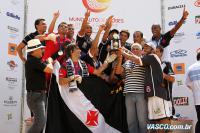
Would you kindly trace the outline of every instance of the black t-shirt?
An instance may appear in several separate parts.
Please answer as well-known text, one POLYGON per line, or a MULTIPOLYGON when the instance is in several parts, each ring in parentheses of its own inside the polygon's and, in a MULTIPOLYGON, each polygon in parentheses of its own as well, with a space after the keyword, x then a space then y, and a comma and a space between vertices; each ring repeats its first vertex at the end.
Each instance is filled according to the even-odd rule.
POLYGON ((26 85, 26 89, 29 90, 33 90, 31 91, 38 90, 44 90, 46 87, 45 78, 45 74, 44 70, 46 66, 47 65, 43 63, 42 64, 41 59, 34 57, 30 55, 29 56, 29 57, 26 62, 25 65, 25 69, 26 85))
POLYGON ((108 48, 107 47, 111 45, 111 41, 109 40, 105 41, 107 42, 102 42, 100 43, 98 48, 99 50, 98 59, 99 61, 104 62, 107 56, 108 52, 108 48))
MULTIPOLYGON (((163 82, 165 89, 166 87, 167 93, 167 100, 172 100, 172 87, 173 83, 168 81, 164 79, 163 82)), ((168 75, 174 75, 174 73, 170 62, 163 62, 162 65, 163 69, 163 73, 167 74, 168 75)))
POLYGON ((173 37, 173 36, 170 35, 170 31, 169 31, 166 33, 161 35, 160 39, 157 40, 156 38, 152 37, 152 41, 155 41, 157 43, 157 47, 159 45, 163 47, 163 48, 167 47, 170 43, 170 42, 173 37))
POLYGON ((145 83, 144 87, 145 95, 148 97, 157 96, 159 97, 167 100, 167 94, 166 89, 162 88, 161 83, 162 85, 163 79, 163 75, 161 67, 159 62, 159 58, 155 55, 151 54, 153 55, 147 55, 142 58, 141 58, 143 66, 145 67, 145 83))
POLYGON ((131 51, 131 48, 132 44, 127 42, 126 42, 124 47, 127 49, 131 51))
POLYGON ((92 41, 90 37, 85 35, 82 37, 78 35, 77 34, 76 42, 82 53, 80 54, 82 55, 87 54, 87 53, 90 48, 92 44, 92 41))
MULTIPOLYGON (((33 39, 38 35, 39 35, 38 31, 34 31, 36 32, 31 33, 26 36, 25 37, 22 41, 26 46, 28 42, 29 41, 33 39)), ((41 42, 44 47, 45 45, 45 41, 43 41, 41 42)))

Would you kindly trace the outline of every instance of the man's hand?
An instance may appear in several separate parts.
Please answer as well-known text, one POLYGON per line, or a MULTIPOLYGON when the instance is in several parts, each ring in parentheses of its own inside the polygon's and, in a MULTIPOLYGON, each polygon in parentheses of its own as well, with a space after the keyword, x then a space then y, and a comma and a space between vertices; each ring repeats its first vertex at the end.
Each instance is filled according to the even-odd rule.
POLYGON ((26 60, 27 62, 26 58, 25 59, 23 56, 22 61, 25 65, 26 60))
POLYGON ((116 54, 112 54, 106 58, 105 63, 107 63, 108 64, 113 62, 117 57, 117 55, 116 54))
POLYGON ((82 77, 79 75, 75 75, 75 76, 74 80, 78 82, 80 84, 82 81, 82 77))
POLYGON ((184 6, 182 18, 184 20, 186 20, 189 14, 188 11, 185 10, 185 8, 184 6))
POLYGON ((99 26, 99 31, 101 32, 107 27, 105 26, 107 25, 103 24, 99 26))
POLYGON ((59 10, 53 14, 54 18, 57 19, 58 18, 60 14, 59 10))
POLYGON ((106 26, 105 30, 108 29, 110 29, 112 26, 112 20, 114 16, 112 16, 114 15, 110 16, 107 20, 105 24, 106 26))
POLYGON ((53 33, 49 34, 46 38, 45 36, 45 40, 50 40, 56 42, 56 38, 60 35, 54 35, 56 34, 53 33))

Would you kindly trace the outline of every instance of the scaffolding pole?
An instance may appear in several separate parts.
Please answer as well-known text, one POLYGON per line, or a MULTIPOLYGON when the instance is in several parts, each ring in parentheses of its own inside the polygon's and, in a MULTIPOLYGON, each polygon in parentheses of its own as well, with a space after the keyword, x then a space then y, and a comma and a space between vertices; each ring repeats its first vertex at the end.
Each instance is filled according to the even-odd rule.
MULTIPOLYGON (((26 66, 22 65, 22 84, 21 99, 21 112, 20 127, 20 133, 25 133, 24 120, 24 105, 25 101, 24 103, 25 97, 25 67, 26 66)), ((28 5, 28 0, 24 0, 24 25, 23 36, 25 36, 27 32, 27 21, 28 5)), ((25 51, 23 51, 23 54, 25 54, 25 51)))

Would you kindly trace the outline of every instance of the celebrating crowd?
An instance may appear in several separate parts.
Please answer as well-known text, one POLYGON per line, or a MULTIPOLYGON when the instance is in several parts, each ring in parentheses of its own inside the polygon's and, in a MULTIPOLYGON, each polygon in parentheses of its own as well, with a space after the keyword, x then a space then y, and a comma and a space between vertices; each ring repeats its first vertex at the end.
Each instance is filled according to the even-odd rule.
MULTIPOLYGON (((51 91, 52 77, 55 76, 53 79, 58 81, 58 85, 61 90, 67 89, 66 97, 70 100, 65 101, 72 112, 82 121, 82 112, 86 108, 92 110, 97 110, 96 108, 79 88, 79 84, 83 84, 85 78, 96 78, 104 82, 113 89, 110 94, 120 94, 125 112, 116 115, 123 115, 126 122, 124 127, 128 130, 115 130, 110 126, 106 126, 105 130, 101 131, 109 132, 147 133, 147 123, 160 123, 168 121, 172 118, 175 113, 172 101, 172 85, 175 79, 171 64, 166 58, 165 48, 169 45, 171 40, 187 18, 189 14, 184 8, 181 18, 175 26, 169 31, 161 35, 161 26, 158 24, 153 24, 151 28, 152 32, 152 38, 148 40, 143 38, 143 32, 138 30, 133 33, 133 44, 126 41, 132 36, 128 29, 118 31, 118 29, 112 29, 112 22, 113 16, 110 16, 105 23, 100 25, 95 37, 91 39, 92 27, 88 22, 90 15, 90 11, 86 11, 81 27, 75 39, 74 34, 74 26, 65 22, 61 22, 58 26, 57 33, 54 33, 55 25, 60 14, 59 11, 53 14, 53 18, 48 28, 48 33, 46 33, 47 27, 45 19, 36 19, 35 26, 36 31, 27 35, 17 47, 18 54, 20 58, 25 64, 25 70, 27 97, 27 103, 29 108, 32 113, 33 123, 28 133, 39 133, 43 131, 47 120, 48 104, 49 91, 51 91), (26 46, 27 59, 22 52, 26 46), (74 107, 75 104, 79 107, 74 107)), ((104 125, 107 121, 102 116, 103 113, 99 111, 99 120, 97 125, 104 125)), ((89 126, 90 132, 100 132, 100 129, 93 129, 89 126)), ((113 112, 105 112, 110 114, 113 112)))

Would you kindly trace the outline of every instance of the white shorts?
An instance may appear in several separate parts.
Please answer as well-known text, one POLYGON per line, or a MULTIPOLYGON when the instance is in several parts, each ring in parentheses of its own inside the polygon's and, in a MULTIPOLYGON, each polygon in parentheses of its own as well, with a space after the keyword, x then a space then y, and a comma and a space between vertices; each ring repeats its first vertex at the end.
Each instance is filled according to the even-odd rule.
POLYGON ((160 119, 172 116, 172 102, 170 101, 168 101, 156 96, 152 96, 154 97, 149 97, 148 100, 148 116, 149 120, 153 120, 160 119))

